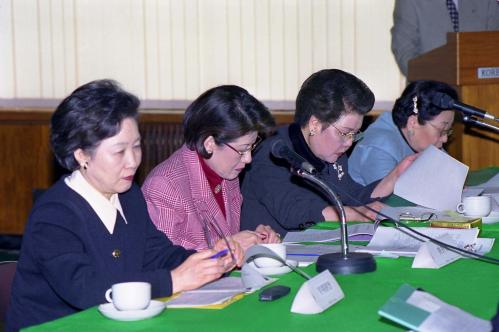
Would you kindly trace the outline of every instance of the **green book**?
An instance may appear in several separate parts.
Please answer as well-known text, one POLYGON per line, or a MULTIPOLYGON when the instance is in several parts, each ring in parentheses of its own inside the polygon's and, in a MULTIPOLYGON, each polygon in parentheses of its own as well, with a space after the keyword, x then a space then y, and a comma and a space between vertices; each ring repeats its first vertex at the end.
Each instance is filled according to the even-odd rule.
POLYGON ((431 314, 431 313, 410 304, 406 302, 412 293, 418 289, 404 283, 398 290, 394 296, 393 296, 379 309, 378 314, 399 324, 414 330, 418 330, 418 328, 431 314))

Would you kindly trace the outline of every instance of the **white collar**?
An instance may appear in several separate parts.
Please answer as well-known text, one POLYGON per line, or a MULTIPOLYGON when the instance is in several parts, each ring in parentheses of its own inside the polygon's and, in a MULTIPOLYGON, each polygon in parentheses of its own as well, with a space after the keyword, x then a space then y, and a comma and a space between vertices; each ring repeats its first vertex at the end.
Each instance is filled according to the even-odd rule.
POLYGON ((117 215, 117 211, 119 211, 125 222, 127 222, 120 203, 118 194, 113 194, 109 200, 94 188, 83 176, 79 170, 75 170, 70 176, 65 177, 65 183, 72 189, 82 196, 89 204, 96 213, 111 235, 113 232, 117 215))

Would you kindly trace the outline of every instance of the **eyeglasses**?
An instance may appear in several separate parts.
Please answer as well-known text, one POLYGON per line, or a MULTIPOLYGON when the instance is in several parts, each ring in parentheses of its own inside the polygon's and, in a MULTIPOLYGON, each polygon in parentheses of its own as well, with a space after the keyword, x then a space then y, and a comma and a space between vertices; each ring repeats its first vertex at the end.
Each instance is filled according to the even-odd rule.
POLYGON ((438 131, 439 131, 439 136, 442 137, 446 136, 448 137, 452 135, 453 133, 453 129, 443 130, 434 125, 430 122, 427 122, 427 124, 428 124, 432 127, 438 131))
POLYGON ((250 152, 254 150, 262 140, 258 135, 256 141, 252 144, 246 149, 242 151, 239 150, 235 148, 228 143, 223 143, 232 150, 240 155, 240 157, 243 157, 245 154, 250 152))
POLYGON ((344 133, 337 128, 337 127, 332 124, 330 125, 335 128, 340 135, 344 141, 352 140, 352 142, 356 142, 363 138, 363 132, 359 131, 356 132, 352 132, 344 133))

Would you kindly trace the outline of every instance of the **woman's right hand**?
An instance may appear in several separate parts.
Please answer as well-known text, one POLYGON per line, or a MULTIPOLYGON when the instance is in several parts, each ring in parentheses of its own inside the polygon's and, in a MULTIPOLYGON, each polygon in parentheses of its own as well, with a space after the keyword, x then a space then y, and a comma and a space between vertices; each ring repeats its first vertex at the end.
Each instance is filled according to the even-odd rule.
POLYGON ((204 250, 189 256, 183 263, 173 270, 171 271, 172 285, 172 293, 176 293, 181 291, 185 291, 195 289, 213 280, 220 278, 225 271, 224 263, 222 258, 211 259, 209 258, 217 252, 213 250, 204 250))

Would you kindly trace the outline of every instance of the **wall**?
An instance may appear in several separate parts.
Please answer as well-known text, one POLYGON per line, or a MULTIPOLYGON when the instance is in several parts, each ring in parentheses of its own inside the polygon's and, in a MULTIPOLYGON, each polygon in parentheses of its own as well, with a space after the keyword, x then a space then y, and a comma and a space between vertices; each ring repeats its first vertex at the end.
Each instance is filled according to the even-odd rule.
POLYGON ((21 99, 61 99, 77 86, 93 79, 107 77, 117 79, 127 88, 146 100, 191 100, 208 88, 220 84, 230 83, 242 85, 264 101, 284 101, 284 108, 290 108, 301 83, 313 72, 323 68, 337 67, 352 72, 364 80, 375 92, 378 102, 377 109, 386 109, 401 91, 404 81, 397 68, 390 50, 390 30, 394 0, 0 0, 0 100, 21 99))

